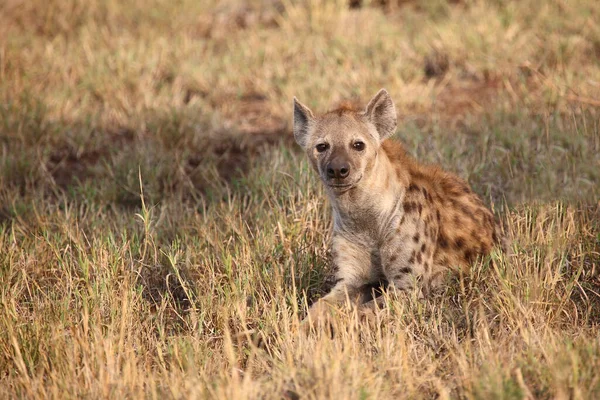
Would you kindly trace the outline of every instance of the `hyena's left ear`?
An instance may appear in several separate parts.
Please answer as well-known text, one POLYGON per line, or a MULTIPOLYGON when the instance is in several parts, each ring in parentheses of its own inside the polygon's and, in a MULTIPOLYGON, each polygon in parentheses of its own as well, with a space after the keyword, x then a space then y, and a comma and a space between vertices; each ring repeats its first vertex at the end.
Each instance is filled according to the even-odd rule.
POLYGON ((387 91, 385 89, 381 89, 370 101, 366 107, 365 114, 369 121, 374 124, 379 135, 380 142, 395 133, 397 122, 396 110, 393 102, 387 91))
POLYGON ((301 103, 294 97, 293 101, 294 103, 294 108, 293 131, 296 142, 303 148, 306 148, 307 142, 308 142, 309 130, 310 127, 314 121, 314 115, 308 107, 301 103))

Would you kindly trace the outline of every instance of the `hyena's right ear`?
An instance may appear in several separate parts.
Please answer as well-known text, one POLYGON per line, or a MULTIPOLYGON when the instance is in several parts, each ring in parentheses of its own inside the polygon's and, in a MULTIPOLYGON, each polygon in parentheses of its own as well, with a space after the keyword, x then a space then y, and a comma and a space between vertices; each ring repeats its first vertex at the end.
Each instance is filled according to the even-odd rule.
POLYGON ((314 120, 314 116, 310 109, 301 103, 294 96, 294 108, 293 131, 296 142, 303 148, 306 148, 308 141, 309 127, 313 124, 314 120))

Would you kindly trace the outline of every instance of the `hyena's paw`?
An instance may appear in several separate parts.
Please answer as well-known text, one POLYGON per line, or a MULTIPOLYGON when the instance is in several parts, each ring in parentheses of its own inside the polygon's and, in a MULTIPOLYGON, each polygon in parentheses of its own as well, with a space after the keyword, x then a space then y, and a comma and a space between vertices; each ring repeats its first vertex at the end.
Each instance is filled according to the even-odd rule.
POLYGON ((357 310, 358 316, 361 323, 365 323, 371 326, 376 324, 378 319, 378 315, 386 305, 385 300, 382 296, 375 299, 369 301, 359 306, 357 310))
POLYGON ((362 307, 357 310, 358 321, 361 326, 365 326, 371 327, 376 326, 377 322, 377 313, 375 309, 369 308, 364 308, 362 307))
POLYGON ((311 306, 306 317, 304 318, 300 324, 300 328, 303 333, 308 334, 312 331, 320 331, 324 329, 331 330, 333 306, 324 301, 318 301, 311 306))

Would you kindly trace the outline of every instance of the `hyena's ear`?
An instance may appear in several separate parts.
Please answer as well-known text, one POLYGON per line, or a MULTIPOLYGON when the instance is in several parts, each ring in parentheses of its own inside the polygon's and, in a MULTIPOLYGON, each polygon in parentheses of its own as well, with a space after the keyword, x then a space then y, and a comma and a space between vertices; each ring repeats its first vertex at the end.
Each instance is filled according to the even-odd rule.
POLYGON ((379 135, 380 142, 395 133, 397 122, 396 110, 393 102, 387 91, 385 89, 381 89, 370 101, 366 107, 365 114, 369 121, 374 124, 379 135))
POLYGON ((294 108, 293 131, 296 142, 303 148, 305 148, 307 144, 310 125, 314 122, 314 118, 313 114, 310 109, 301 103, 294 96, 294 108))

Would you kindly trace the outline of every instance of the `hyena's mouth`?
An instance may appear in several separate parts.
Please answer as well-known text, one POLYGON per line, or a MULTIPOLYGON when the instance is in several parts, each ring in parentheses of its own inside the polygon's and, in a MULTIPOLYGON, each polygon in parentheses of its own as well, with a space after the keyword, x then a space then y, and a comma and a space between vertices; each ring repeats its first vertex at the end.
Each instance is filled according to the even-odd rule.
POLYGON ((339 193, 347 191, 351 189, 357 185, 362 178, 362 174, 359 178, 354 181, 350 183, 344 183, 326 182, 327 186, 331 188, 335 191, 339 193))

